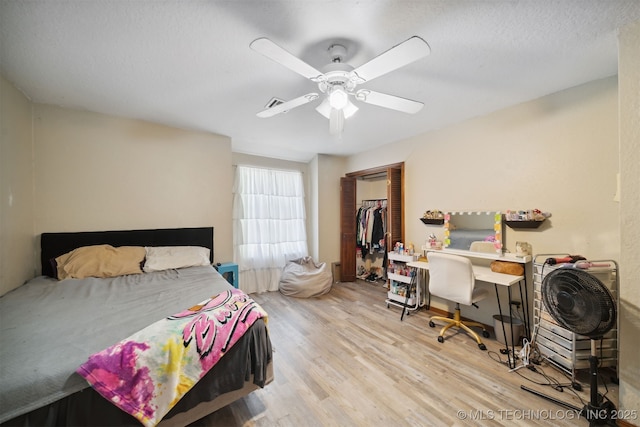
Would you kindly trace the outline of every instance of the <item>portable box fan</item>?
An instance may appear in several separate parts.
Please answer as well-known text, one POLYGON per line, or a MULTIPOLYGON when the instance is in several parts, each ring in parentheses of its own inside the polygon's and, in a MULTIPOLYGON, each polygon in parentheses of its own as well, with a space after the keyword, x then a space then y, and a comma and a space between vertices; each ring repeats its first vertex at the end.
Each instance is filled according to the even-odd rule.
POLYGON ((581 413, 589 420, 590 425, 603 425, 608 424, 615 425, 615 420, 611 420, 611 413, 616 410, 612 403, 598 393, 598 373, 597 342, 616 325, 616 303, 610 291, 599 279, 585 271, 570 267, 555 269, 544 277, 542 284, 541 292, 544 305, 547 311, 556 322, 568 330, 576 334, 586 336, 591 339, 591 352, 589 357, 590 375, 590 402, 583 408, 579 408, 523 386, 521 388, 560 405, 581 413))

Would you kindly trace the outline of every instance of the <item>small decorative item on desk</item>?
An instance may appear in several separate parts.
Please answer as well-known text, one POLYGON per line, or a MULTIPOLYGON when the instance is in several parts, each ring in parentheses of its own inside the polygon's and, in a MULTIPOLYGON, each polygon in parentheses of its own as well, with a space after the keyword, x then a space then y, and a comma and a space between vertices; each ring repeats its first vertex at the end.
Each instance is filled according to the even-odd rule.
POLYGON ((437 237, 432 233, 428 236, 427 241, 427 247, 433 249, 442 249, 442 242, 437 240, 437 237))
POLYGON ((532 255, 532 248, 531 246, 528 242, 518 241, 516 243, 516 256, 521 257, 527 256, 528 255, 532 255))

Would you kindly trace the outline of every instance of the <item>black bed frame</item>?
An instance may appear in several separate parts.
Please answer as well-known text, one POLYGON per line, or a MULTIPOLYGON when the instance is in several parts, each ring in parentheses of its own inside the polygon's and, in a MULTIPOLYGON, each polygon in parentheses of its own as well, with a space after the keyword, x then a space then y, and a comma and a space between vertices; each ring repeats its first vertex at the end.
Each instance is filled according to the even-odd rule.
POLYGON ((41 233, 41 258, 42 274, 47 276, 54 277, 51 260, 57 257, 80 247, 101 244, 108 244, 115 247, 122 246, 198 246, 210 248, 210 261, 213 262, 214 256, 214 227, 197 227, 195 228, 149 229, 135 230, 76 232, 41 233))

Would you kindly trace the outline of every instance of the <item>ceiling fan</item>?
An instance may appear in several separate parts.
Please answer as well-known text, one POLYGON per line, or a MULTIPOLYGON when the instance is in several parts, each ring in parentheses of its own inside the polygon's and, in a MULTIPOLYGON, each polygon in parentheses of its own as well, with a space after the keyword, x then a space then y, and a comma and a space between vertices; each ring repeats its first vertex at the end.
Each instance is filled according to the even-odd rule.
MULTIPOLYGON (((337 135, 342 134, 345 119, 354 114, 359 108, 351 102, 350 98, 373 105, 413 114, 417 112, 425 105, 421 102, 357 87, 364 83, 409 64, 428 55, 430 51, 429 45, 421 37, 413 36, 360 66, 355 68, 343 62, 347 52, 346 48, 338 43, 329 47, 330 62, 322 72, 287 51, 267 38, 259 38, 250 43, 250 48, 277 62, 317 84, 320 93, 324 94, 324 99, 315 110, 329 119, 330 134, 337 135)), ((258 113, 257 117, 268 118, 314 101, 320 97, 319 93, 311 92, 291 100, 270 107, 258 113)))

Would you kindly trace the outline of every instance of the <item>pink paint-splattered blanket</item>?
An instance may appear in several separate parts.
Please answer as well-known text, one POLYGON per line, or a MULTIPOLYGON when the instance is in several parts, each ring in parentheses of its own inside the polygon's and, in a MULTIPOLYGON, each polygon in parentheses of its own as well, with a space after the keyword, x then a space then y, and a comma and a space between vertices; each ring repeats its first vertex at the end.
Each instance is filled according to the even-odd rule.
POLYGON ((257 319, 262 318, 266 321, 268 316, 259 305, 240 290, 233 289, 224 292, 189 309, 159 321, 138 332, 126 339, 90 357, 77 371, 101 395, 148 427, 156 425, 169 411, 215 364, 237 341, 257 319))

